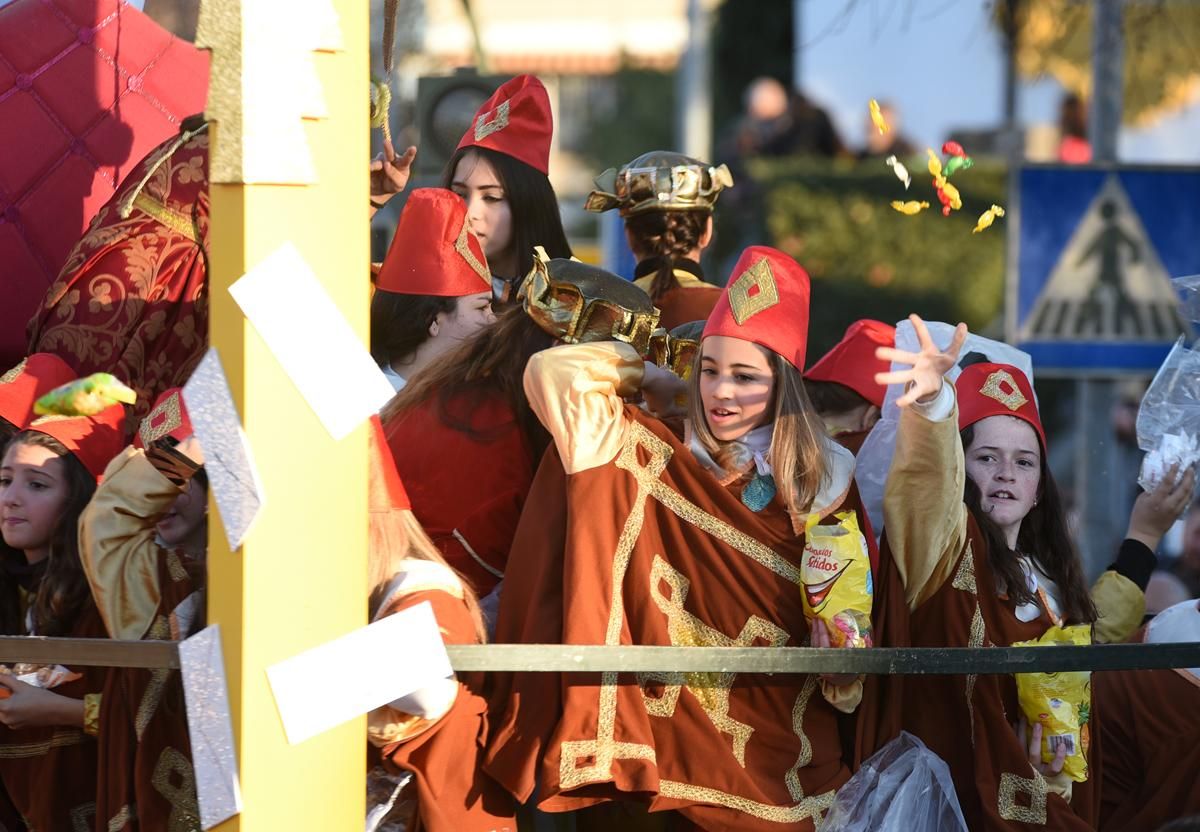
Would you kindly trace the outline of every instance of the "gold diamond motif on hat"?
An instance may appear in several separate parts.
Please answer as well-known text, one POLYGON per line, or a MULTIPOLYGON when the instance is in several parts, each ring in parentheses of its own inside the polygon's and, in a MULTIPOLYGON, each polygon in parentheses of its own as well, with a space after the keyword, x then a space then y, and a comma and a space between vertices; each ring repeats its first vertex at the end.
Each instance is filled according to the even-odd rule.
POLYGON ((1014 412, 1019 410, 1028 403, 1028 399, 1022 394, 1013 376, 1005 370, 997 370, 988 376, 980 390, 981 394, 998 402, 1014 412))
POLYGON ((765 257, 759 259, 743 272, 729 287, 729 299, 734 318, 738 325, 742 325, 753 316, 778 304, 780 300, 777 287, 769 261, 765 257))

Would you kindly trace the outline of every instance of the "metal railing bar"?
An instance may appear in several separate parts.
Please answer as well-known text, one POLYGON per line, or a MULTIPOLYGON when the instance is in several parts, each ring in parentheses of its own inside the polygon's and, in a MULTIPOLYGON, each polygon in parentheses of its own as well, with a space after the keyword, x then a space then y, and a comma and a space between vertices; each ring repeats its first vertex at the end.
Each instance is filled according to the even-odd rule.
POLYGON ((1082 670, 1154 669, 1200 667, 1200 643, 1167 643, 1023 648, 874 648, 855 650, 828 648, 757 648, 633 646, 528 645, 520 644, 450 645, 446 646, 455 671, 590 672, 610 671, 633 672, 709 672, 781 674, 836 673, 904 675, 1004 674, 1022 672, 1059 672, 1082 670))

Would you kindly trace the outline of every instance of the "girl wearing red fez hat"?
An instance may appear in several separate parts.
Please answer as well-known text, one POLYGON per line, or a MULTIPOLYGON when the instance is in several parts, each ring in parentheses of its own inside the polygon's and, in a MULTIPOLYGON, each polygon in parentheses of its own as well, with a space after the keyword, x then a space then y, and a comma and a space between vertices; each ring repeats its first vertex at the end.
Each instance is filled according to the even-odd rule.
POLYGON ((863 319, 850 324, 840 342, 814 364, 804 375, 806 389, 830 436, 857 455, 870 431, 879 420, 887 387, 875 382, 875 375, 890 369, 890 364, 875 357, 877 347, 892 347, 895 342, 895 327, 875 320, 863 319))
MULTIPOLYGON (((80 560, 77 533, 77 519, 92 496, 105 465, 123 444, 124 407, 118 404, 93 417, 46 416, 35 420, 7 444, 0 468, 0 634, 104 638, 105 628, 89 591, 80 560)), ((42 670, 46 687, 28 683, 8 674, 0 677, 0 783, 32 829, 73 829, 72 819, 91 809, 96 794, 97 754, 93 737, 98 733, 100 694, 106 675, 98 669, 82 668, 63 674, 42 670)))
POLYGON ((533 251, 540 245, 553 259, 573 256, 564 231, 556 196, 548 176, 553 121, 548 94, 540 80, 531 75, 520 75, 505 83, 480 107, 444 171, 441 186, 452 190, 466 201, 473 229, 482 241, 493 275, 497 301, 515 303, 520 283, 533 267, 533 251))
MULTIPOLYGON (((1034 640, 1061 626, 1085 625, 1096 640, 1111 640, 1138 587, 1115 571, 1106 572, 1089 595, 1080 558, 1074 547, 1059 492, 1046 461, 1046 442, 1032 386, 1019 368, 982 362, 967 366, 952 386, 942 376, 955 365, 967 332, 961 323, 948 348, 937 347, 921 319, 911 316, 922 349, 916 353, 880 347, 877 357, 910 367, 876 376, 881 384, 906 384, 896 448, 885 491, 885 569, 895 566, 904 595, 878 599, 891 620, 905 621, 889 632, 908 632, 911 640, 896 646, 978 647, 1034 640)), ((919 683, 897 677, 881 680, 873 698, 890 710, 888 732, 901 727, 917 735, 949 765, 969 829, 1014 831, 1031 825, 1062 830, 1093 829, 1098 815, 1099 754, 1088 749, 1086 715, 1080 737, 1090 770, 1083 782, 1074 782, 1063 770, 1068 743, 1056 743, 1056 757, 1044 751, 1041 724, 1014 732, 1010 720, 1020 715, 1014 676, 923 676, 919 683)))
POLYGON ((371 353, 398 392, 407 380, 445 355, 470 336, 493 321, 491 277, 482 244, 472 232, 464 201, 441 188, 415 189, 404 208, 392 244, 380 270, 371 310, 371 353))
MULTIPOLYGON (((161 394, 139 426, 134 443, 115 457, 79 521, 80 555, 89 586, 110 638, 184 640, 205 626, 204 590, 207 531, 207 481, 201 453, 179 387, 161 394)), ((177 672, 135 668, 111 668, 100 701, 99 776, 95 784, 95 816, 109 820, 123 813, 135 829, 166 829, 182 804, 196 801, 181 680, 177 672), (155 772, 168 761, 179 786, 166 795, 154 787, 155 772), (152 711, 143 708, 142 701, 157 701, 152 711)))
MULTIPOLYGON (((415 691, 372 711, 368 716, 368 818, 380 829, 417 827, 435 832, 515 828, 515 807, 510 797, 482 771, 482 747, 478 739, 487 733, 483 674, 460 673, 415 691), (413 784, 395 799, 405 772, 414 773, 413 784)), ((371 617, 373 622, 426 602, 431 606, 446 644, 476 644, 486 641, 486 633, 476 595, 433 544, 414 515, 378 417, 373 417, 370 436, 370 542, 368 554, 371 617)))
MULTIPOLYGON (((809 625, 804 599, 819 607, 852 562, 869 560, 873 536, 854 487, 854 456, 828 438, 807 400, 802 379, 809 309, 809 277, 793 260, 775 249, 754 246, 743 253, 706 325, 690 380, 688 421, 679 432, 627 400, 641 390, 649 400, 672 402, 683 385, 677 375, 644 361, 641 352, 619 343, 559 346, 534 355, 523 380, 532 408, 555 441, 536 478, 512 547, 496 632, 500 642, 717 646, 829 646, 834 639, 823 624, 809 625)), ((752 675, 609 674, 580 686, 546 674, 519 674, 497 681, 488 769, 521 801, 538 789, 540 807, 558 812, 612 800, 642 803, 652 811, 676 810, 701 829, 814 830, 851 772, 843 753, 843 717, 858 707, 863 683, 852 676, 793 676, 764 685, 752 675)))

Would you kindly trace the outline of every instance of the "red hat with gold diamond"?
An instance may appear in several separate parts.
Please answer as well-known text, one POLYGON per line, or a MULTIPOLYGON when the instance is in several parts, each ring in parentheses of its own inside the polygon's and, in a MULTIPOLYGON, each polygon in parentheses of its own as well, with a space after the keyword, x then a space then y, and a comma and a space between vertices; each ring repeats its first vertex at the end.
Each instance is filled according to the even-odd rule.
POLYGON ((193 429, 183 398, 181 388, 171 388, 161 394, 148 414, 142 421, 134 441, 135 448, 147 448, 160 438, 168 436, 180 442, 192 435, 193 429))
POLYGON ((734 268, 724 291, 706 322, 703 338, 717 335, 737 338, 758 344, 778 354, 799 370, 803 370, 806 352, 809 317, 810 282, 807 273, 791 258, 782 252, 766 246, 752 246, 743 251, 734 268))
POLYGON ((42 396, 57 387, 75 380, 77 375, 68 364, 56 355, 49 353, 34 353, 0 376, 0 418, 19 430, 24 428, 35 415, 33 411, 34 402, 42 396))
POLYGON ((840 342, 814 364, 804 375, 806 381, 837 383, 847 387, 877 407, 882 408, 887 388, 874 381, 875 374, 890 371, 890 363, 876 358, 875 351, 879 346, 892 347, 895 341, 895 327, 876 320, 864 319, 851 323, 840 342))
POLYGON ((533 75, 520 75, 503 84, 480 108, 461 140, 457 149, 474 146, 486 148, 508 155, 536 169, 544 174, 548 174, 549 156, 553 131, 553 121, 548 94, 542 82, 533 75))
POLYGON ((988 363, 980 363, 965 367, 955 383, 958 398, 960 431, 988 417, 1001 415, 1019 418, 1032 426, 1040 439, 1042 448, 1046 449, 1046 440, 1037 407, 1035 396, 1029 380, 1021 370, 1012 365, 988 363))
POLYGON ((491 276, 481 242, 470 230, 465 200, 451 191, 439 188, 423 188, 412 192, 404 208, 390 248, 379 272, 376 288, 383 291, 409 295, 459 297, 492 291, 491 276))
POLYGON ((125 426, 126 412, 123 404, 115 404, 93 416, 78 416, 48 415, 35 418, 25 429, 47 435, 57 440, 80 461, 96 480, 100 480, 108 463, 125 448, 125 426))

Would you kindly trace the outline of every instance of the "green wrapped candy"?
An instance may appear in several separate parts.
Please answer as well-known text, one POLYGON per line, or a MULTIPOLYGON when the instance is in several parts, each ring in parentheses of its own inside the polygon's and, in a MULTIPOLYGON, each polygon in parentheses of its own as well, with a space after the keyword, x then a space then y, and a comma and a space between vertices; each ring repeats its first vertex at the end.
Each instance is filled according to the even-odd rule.
POLYGON ((969 169, 974 165, 972 157, 967 156, 951 156, 946 162, 944 168, 944 175, 948 177, 952 176, 956 171, 969 169))
POLYGON ((117 403, 134 404, 136 400, 136 393, 109 373, 96 373, 57 387, 39 398, 34 404, 34 413, 40 415, 88 416, 97 414, 117 403))

